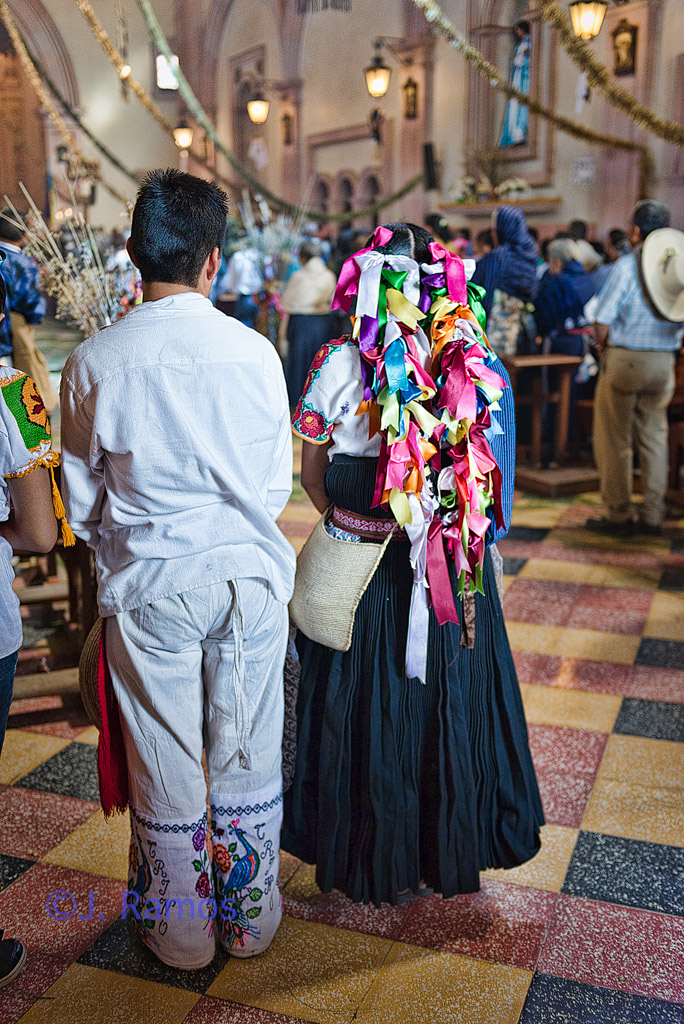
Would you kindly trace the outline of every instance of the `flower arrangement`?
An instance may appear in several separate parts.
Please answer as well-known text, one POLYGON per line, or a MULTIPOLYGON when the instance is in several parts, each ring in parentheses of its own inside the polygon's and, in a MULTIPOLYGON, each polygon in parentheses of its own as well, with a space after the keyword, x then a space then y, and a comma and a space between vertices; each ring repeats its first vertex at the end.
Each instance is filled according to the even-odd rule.
POLYGON ((46 293, 56 299, 56 318, 77 328, 86 336, 90 336, 125 314, 128 308, 141 300, 141 289, 137 275, 132 281, 130 272, 118 270, 106 273, 92 230, 86 223, 73 196, 74 219, 67 224, 74 244, 73 250, 65 254, 24 185, 20 182, 20 187, 28 203, 29 213, 25 219, 5 194, 5 202, 13 214, 13 224, 23 232, 25 239, 24 252, 39 264, 42 284, 46 293))

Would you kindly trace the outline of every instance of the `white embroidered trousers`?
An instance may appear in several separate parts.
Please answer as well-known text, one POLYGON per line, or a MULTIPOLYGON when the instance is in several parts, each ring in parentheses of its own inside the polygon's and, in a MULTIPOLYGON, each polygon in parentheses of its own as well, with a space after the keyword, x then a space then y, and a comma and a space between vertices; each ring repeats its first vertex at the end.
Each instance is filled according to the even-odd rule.
POLYGON ((265 951, 280 923, 279 838, 282 815, 281 749, 283 728, 283 668, 288 632, 287 607, 274 598, 266 582, 259 579, 244 579, 198 588, 106 619, 107 656, 120 711, 129 771, 132 834, 128 905, 143 940, 163 962, 180 969, 197 969, 207 965, 215 953, 215 934, 233 956, 248 957, 265 951), (211 810, 213 865, 207 849, 207 785, 202 763, 203 748, 206 752, 211 810))

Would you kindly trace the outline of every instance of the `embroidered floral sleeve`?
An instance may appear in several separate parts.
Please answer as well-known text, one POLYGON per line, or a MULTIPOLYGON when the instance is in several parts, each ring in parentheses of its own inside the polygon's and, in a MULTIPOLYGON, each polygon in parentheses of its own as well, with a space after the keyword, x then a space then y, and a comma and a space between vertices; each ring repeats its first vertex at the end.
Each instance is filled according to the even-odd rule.
POLYGON ((39 466, 55 466, 58 462, 58 455, 52 451, 50 421, 40 394, 33 380, 21 371, 10 368, 2 368, 0 379, 0 417, 9 437, 11 453, 11 464, 4 473, 6 478, 25 476, 39 466))
POLYGON ((323 444, 330 440, 335 423, 342 411, 338 400, 340 380, 340 367, 336 365, 344 351, 351 343, 347 337, 328 342, 318 351, 313 360, 306 379, 303 393, 295 409, 292 421, 293 431, 299 436, 312 443, 323 444))

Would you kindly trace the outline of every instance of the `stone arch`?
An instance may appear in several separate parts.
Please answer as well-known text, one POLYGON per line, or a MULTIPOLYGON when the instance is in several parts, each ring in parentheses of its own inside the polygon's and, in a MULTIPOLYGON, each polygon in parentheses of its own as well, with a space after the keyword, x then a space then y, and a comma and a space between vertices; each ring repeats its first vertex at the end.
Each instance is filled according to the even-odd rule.
POLYGON ((357 176, 354 172, 348 169, 345 169, 338 172, 335 178, 333 193, 333 201, 335 212, 350 212, 356 205, 355 200, 357 176))
POLYGON ((311 196, 311 209, 321 213, 326 213, 330 212, 331 200, 333 189, 333 185, 329 175, 318 174, 314 181, 311 196))
MULTIPOLYGON (((382 194, 382 186, 380 172, 375 168, 365 168, 361 173, 356 191, 356 201, 355 205, 357 209, 363 209, 376 203, 380 198, 382 194)), ((375 228, 378 223, 378 213, 375 216, 364 219, 364 224, 368 223, 369 230, 375 228)))
POLYGON ((49 74, 64 97, 75 108, 79 106, 80 99, 77 79, 69 53, 63 38, 53 19, 40 0, 11 0, 12 13, 19 28, 34 54, 49 74))

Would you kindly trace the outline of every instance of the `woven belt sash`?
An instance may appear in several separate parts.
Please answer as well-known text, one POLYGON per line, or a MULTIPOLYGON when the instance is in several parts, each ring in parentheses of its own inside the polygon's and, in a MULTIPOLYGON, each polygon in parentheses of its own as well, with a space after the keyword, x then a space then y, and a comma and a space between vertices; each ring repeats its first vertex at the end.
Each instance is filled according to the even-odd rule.
MULTIPOLYGON (((371 538, 377 540, 384 539, 396 525, 395 520, 385 520, 368 518, 334 505, 330 519, 330 521, 334 526, 348 533, 352 533, 364 538, 371 538)), ((406 541, 407 537, 404 529, 396 529, 391 541, 406 541)))

